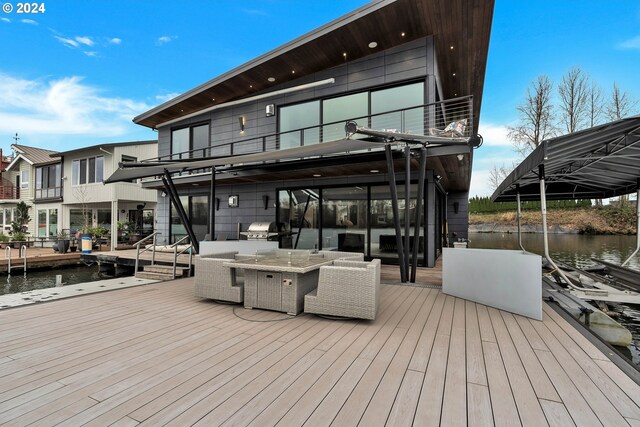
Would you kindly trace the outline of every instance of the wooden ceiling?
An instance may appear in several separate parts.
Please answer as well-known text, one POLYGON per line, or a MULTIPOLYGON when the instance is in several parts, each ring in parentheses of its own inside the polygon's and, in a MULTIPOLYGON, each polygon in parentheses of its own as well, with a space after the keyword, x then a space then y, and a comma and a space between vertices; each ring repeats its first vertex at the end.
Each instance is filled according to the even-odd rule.
POLYGON ((134 122, 154 129, 160 124, 213 106, 271 90, 276 86, 290 82, 306 75, 345 63, 343 53, 347 53, 347 60, 354 60, 425 36, 434 35, 443 99, 469 95, 474 95, 474 127, 476 132, 479 117, 493 11, 495 0, 376 0, 338 19, 292 41, 191 90, 135 118, 134 122), (373 41, 378 43, 374 50, 367 46, 373 41), (272 82, 268 81, 269 76, 276 79, 272 82))

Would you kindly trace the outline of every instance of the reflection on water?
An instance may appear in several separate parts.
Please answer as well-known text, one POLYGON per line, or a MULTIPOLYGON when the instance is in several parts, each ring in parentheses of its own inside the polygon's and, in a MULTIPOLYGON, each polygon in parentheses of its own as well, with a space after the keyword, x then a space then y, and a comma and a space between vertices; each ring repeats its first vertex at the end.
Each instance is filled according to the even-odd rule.
MULTIPOLYGON (((559 261, 582 269, 597 266, 590 258, 596 258, 618 264, 624 261, 636 249, 636 236, 600 235, 549 234, 549 248, 552 258, 559 261)), ((469 233, 469 239, 471 240, 470 247, 475 248, 519 249, 517 234, 487 233, 469 233)), ((528 251, 542 255, 544 251, 542 234, 522 234, 522 241, 524 248, 528 251)), ((630 268, 640 270, 640 255, 633 258, 627 266, 630 268)))
POLYGON ((108 277, 98 272, 98 264, 90 266, 76 266, 42 270, 27 270, 26 278, 21 270, 16 270, 9 276, 2 276, 0 279, 0 295, 17 293, 21 292, 55 287, 56 275, 62 275, 62 281, 64 285, 68 285, 81 283, 101 280, 108 277))
MULTIPOLYGON (((636 236, 556 234, 558 235, 549 235, 549 250, 552 258, 563 263, 582 269, 599 266, 591 258, 595 258, 619 264, 628 258, 636 248, 636 236)), ((636 366, 640 366, 640 305, 610 305, 612 311, 616 314, 616 320, 631 331, 633 338, 630 348, 623 352, 636 366)), ((470 248, 505 249, 519 249, 517 234, 497 233, 469 233, 470 248)), ((542 255, 544 251, 542 234, 522 234, 522 246, 528 251, 542 255)), ((640 271, 640 253, 626 265, 630 268, 640 271)))

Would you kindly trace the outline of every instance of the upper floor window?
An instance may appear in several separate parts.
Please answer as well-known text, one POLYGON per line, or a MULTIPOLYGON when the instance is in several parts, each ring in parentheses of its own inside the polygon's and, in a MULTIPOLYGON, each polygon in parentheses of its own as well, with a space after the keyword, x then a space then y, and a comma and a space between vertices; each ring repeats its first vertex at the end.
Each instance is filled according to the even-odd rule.
POLYGON ((90 183, 102 182, 104 174, 104 156, 97 156, 84 159, 73 160, 72 165, 72 185, 80 185, 90 183))
POLYGON ((171 137, 171 153, 172 159, 193 158, 204 157, 210 154, 206 151, 209 147, 209 124, 207 123, 172 130, 171 137))
POLYGON ((20 187, 23 189, 28 189, 29 187, 29 170, 22 170, 21 173, 20 183, 20 187))
POLYGON ((61 197, 62 184, 61 175, 61 164, 50 165, 36 168, 36 191, 35 198, 54 198, 61 197))

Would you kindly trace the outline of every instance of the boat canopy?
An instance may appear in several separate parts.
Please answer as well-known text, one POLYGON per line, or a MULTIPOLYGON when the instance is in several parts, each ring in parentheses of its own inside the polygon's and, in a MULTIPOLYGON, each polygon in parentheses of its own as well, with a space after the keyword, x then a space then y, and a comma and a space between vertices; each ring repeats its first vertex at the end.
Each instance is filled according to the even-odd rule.
POLYGON ((526 159, 515 168, 499 186, 490 198, 494 201, 516 201, 518 191, 522 200, 540 200, 540 184, 539 167, 543 165, 547 200, 606 198, 627 194, 637 191, 640 186, 640 115, 638 115, 543 141, 526 159))

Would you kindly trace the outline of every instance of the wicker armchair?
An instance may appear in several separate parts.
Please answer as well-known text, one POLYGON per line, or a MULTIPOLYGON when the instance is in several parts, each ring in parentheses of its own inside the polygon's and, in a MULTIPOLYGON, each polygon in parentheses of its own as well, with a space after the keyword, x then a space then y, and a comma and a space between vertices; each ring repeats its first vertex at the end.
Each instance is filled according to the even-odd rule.
POLYGON ((195 295, 199 297, 239 303, 243 302, 244 294, 243 278, 239 277, 235 274, 235 270, 224 266, 223 264, 236 258, 238 252, 222 253, 196 256, 194 261, 195 271, 194 279, 195 283, 195 295))
POLYGON ((364 262, 344 260, 335 260, 333 266, 324 266, 320 268, 318 285, 317 289, 305 295, 304 311, 308 313, 343 317, 367 319, 371 320, 375 319, 378 310, 381 284, 380 279, 381 264, 379 259, 375 259, 370 262, 364 262))

